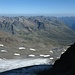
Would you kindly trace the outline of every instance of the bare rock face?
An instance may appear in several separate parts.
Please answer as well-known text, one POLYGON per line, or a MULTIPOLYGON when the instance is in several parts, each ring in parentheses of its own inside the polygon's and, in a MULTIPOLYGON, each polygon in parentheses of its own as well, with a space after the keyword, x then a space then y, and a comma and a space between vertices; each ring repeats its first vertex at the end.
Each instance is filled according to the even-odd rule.
POLYGON ((61 55, 61 58, 54 63, 56 64, 54 64, 52 69, 51 69, 49 74, 47 75, 75 75, 75 42, 72 46, 71 44, 71 48, 70 46, 65 53, 61 55))

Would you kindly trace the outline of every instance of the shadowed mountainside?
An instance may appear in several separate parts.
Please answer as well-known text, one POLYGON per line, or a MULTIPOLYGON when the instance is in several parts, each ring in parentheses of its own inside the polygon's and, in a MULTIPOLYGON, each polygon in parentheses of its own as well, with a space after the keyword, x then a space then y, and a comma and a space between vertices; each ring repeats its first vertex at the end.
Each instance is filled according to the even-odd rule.
POLYGON ((58 19, 60 19, 72 29, 75 30, 75 17, 61 17, 58 19))

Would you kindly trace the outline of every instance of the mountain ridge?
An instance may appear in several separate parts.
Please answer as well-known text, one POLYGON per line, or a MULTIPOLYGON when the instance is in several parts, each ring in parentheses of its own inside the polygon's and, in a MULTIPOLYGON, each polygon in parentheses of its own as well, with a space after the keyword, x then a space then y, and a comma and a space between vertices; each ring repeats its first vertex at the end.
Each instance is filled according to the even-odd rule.
POLYGON ((73 40, 72 43, 74 40, 75 32, 70 28, 63 23, 65 22, 63 22, 57 18, 55 17, 46 17, 42 16, 28 17, 20 16, 22 17, 0 17, 0 30, 6 32, 10 34, 17 35, 19 37, 23 37, 25 41, 26 39, 27 41, 27 39, 31 41, 31 40, 35 41, 39 41, 39 39, 40 37, 41 40, 40 41, 43 40, 49 40, 47 41, 51 40, 49 41, 54 40, 57 42, 59 43, 57 44, 61 44, 60 41, 65 41, 66 42, 67 38, 69 42, 70 39, 73 40), (34 36, 33 37, 33 38, 30 37, 34 36))
POLYGON ((62 17, 58 18, 61 19, 66 25, 67 23, 67 27, 68 26, 75 31, 75 17, 62 17))

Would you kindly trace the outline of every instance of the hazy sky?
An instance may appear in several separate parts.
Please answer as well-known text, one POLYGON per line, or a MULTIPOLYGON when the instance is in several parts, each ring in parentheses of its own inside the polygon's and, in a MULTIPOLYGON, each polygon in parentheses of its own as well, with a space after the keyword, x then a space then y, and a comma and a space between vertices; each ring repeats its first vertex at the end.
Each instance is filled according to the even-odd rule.
POLYGON ((60 14, 69 15, 75 15, 75 0, 0 0, 0 14, 42 14, 40 15, 47 14, 57 14, 62 15, 60 14))

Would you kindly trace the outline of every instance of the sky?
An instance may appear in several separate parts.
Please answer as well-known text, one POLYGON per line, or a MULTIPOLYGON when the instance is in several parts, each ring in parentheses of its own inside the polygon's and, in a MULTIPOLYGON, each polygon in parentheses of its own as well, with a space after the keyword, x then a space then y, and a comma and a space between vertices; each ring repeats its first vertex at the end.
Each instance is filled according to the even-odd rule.
POLYGON ((66 15, 72 15, 70 16, 75 15, 75 0, 0 0, 0 14, 31 14, 46 15, 52 15, 50 14, 55 15, 60 15, 58 16, 63 15, 61 16, 66 15))

